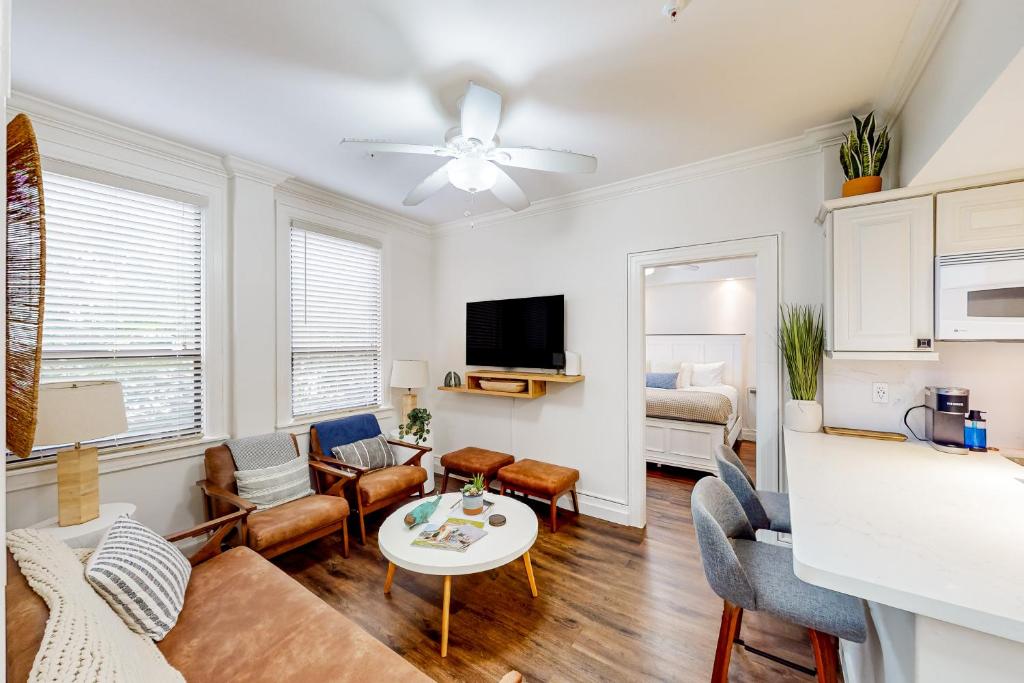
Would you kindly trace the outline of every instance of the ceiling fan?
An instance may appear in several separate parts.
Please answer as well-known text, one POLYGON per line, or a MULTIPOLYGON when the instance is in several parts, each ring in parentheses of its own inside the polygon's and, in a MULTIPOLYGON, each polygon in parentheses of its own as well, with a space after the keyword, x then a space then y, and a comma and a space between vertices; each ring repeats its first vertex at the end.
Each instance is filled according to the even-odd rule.
POLYGON ((470 81, 461 103, 461 125, 446 132, 444 145, 421 145, 345 138, 341 145, 364 150, 372 154, 380 152, 431 155, 450 159, 428 176, 405 197, 403 205, 416 206, 449 183, 469 193, 490 190, 495 197, 511 209, 518 211, 529 206, 530 202, 520 187, 500 166, 510 166, 559 173, 590 173, 595 171, 597 163, 596 157, 564 151, 526 147, 501 147, 496 133, 500 119, 502 99, 500 94, 470 81))

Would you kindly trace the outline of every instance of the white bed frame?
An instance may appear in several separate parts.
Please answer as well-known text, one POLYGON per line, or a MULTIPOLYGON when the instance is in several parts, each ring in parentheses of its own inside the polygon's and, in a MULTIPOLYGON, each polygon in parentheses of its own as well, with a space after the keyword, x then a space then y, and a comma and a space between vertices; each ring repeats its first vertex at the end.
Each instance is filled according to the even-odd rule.
POLYGON ((731 425, 722 425, 647 417, 645 429, 645 458, 649 462, 717 473, 713 455, 714 446, 724 442, 733 445, 738 437, 742 427, 745 390, 743 386, 743 366, 745 335, 646 335, 646 357, 649 362, 680 362, 703 363, 724 361, 723 383, 735 387, 737 391, 736 417, 731 425))

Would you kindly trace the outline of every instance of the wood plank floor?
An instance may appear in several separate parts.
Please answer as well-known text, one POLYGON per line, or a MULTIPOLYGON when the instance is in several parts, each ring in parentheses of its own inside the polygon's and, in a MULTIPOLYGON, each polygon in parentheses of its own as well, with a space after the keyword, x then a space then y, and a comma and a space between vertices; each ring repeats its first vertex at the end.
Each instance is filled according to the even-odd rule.
MULTIPOLYGON (((350 559, 340 557, 340 538, 328 538, 273 560, 277 565, 423 671, 440 681, 495 682, 510 669, 520 670, 527 681, 707 681, 710 677, 722 606, 705 581, 692 523, 689 496, 698 474, 666 467, 648 470, 648 526, 644 531, 562 512, 559 531, 552 535, 544 523, 531 554, 540 596, 532 599, 521 561, 489 572, 453 579, 449 655, 443 660, 438 653, 442 579, 398 570, 390 598, 382 592, 387 564, 376 547, 376 529, 387 513, 376 513, 367 522, 373 531, 366 547, 353 543, 350 559)), ((742 636, 751 645, 813 668, 813 657, 804 630, 755 613, 744 615, 742 636)), ((730 680, 746 682, 809 682, 813 678, 735 647, 730 680)), ((748 465, 753 461, 752 445, 744 443, 741 454, 748 465)))

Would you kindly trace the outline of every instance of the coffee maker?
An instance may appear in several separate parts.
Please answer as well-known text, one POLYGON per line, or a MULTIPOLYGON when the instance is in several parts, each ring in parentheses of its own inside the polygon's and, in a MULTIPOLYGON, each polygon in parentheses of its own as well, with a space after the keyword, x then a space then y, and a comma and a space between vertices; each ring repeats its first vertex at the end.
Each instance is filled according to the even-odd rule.
POLYGON ((925 437, 935 449, 953 453, 968 453, 964 440, 964 428, 965 418, 969 410, 969 390, 965 388, 929 386, 925 388, 925 437))

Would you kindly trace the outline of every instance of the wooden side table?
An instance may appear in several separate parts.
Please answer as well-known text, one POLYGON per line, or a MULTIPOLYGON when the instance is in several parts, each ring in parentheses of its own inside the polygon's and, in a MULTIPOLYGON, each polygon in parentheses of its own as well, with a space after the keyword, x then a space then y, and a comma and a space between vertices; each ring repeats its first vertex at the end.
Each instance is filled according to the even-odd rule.
POLYGON ((72 548, 92 548, 98 545, 103 536, 117 518, 123 516, 133 517, 137 507, 130 503, 108 503, 100 505, 99 517, 81 524, 62 527, 58 525, 58 517, 53 517, 34 524, 29 528, 38 529, 45 529, 72 548))

